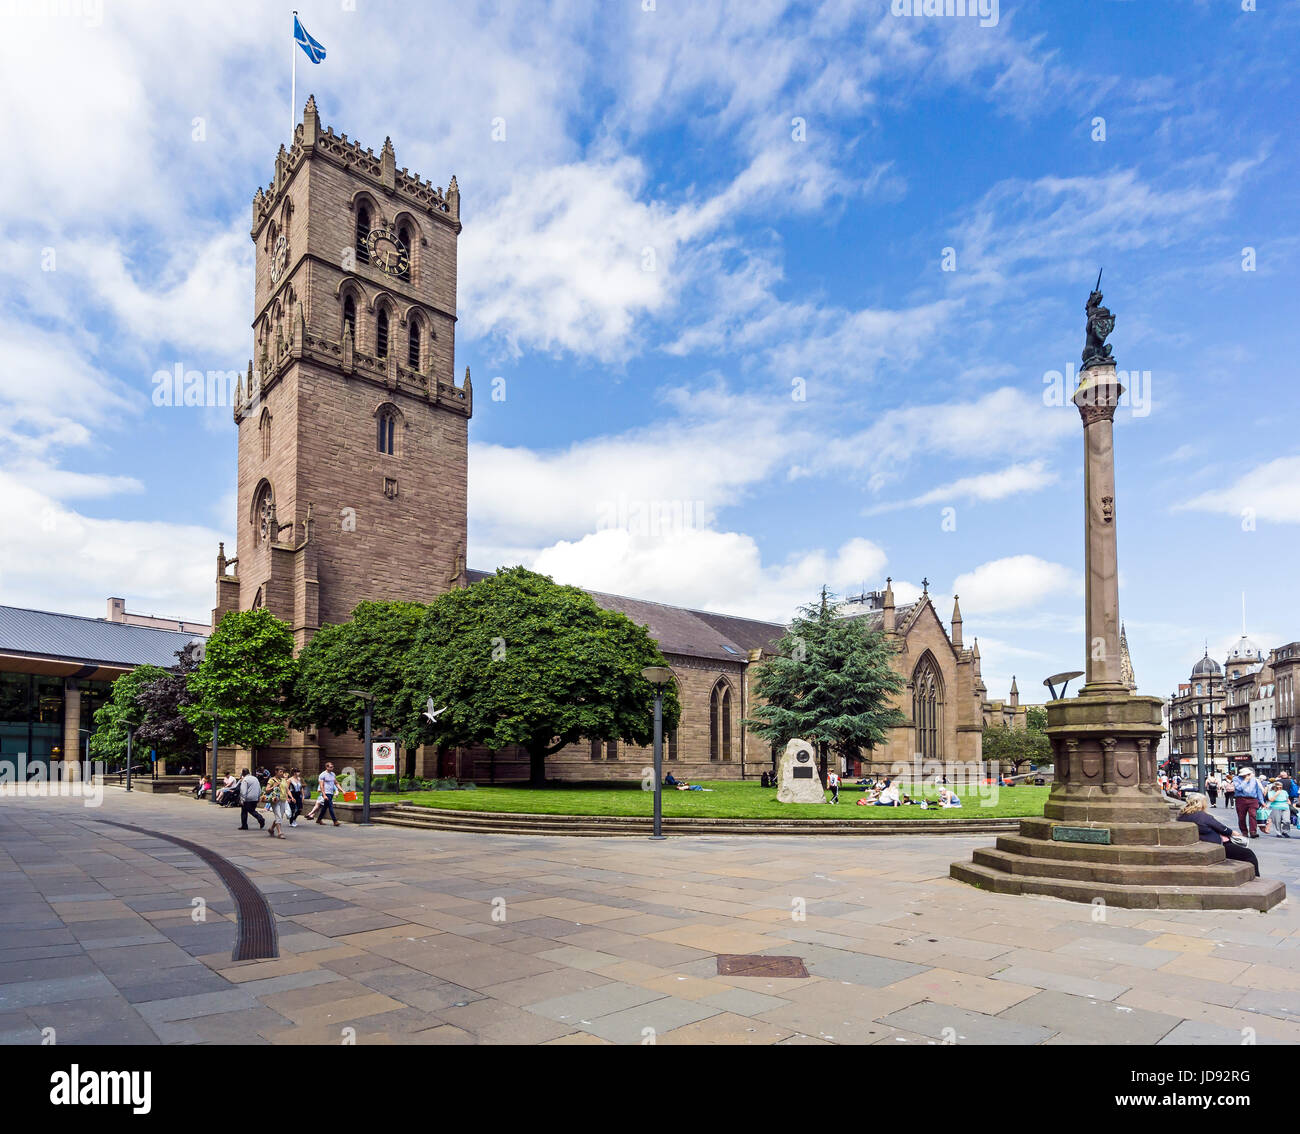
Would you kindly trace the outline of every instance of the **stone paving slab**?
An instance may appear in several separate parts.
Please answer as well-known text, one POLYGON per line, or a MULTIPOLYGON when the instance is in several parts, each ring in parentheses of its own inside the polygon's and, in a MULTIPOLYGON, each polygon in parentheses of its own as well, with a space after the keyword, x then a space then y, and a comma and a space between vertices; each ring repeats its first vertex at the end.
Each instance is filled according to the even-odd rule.
MULTIPOLYGON (((471 1043, 867 1044, 932 1046, 942 1043, 1181 1044, 1240 1043, 1248 1028, 1260 1043, 1300 1043, 1300 916, 1286 904, 1270 912, 1108 910, 1102 923, 1091 908, 1050 899, 986 894, 948 879, 947 866, 991 840, 900 836, 850 848, 837 838, 678 837, 666 841, 489 835, 352 826, 295 828, 284 842, 237 833, 231 815, 186 799, 108 792, 98 812, 61 800, 0 800, 0 1044, 40 1043, 41 1027, 55 1027, 60 1043, 338 1043, 346 1030, 360 1043, 437 1045, 471 1043), (190 853, 145 834, 99 825, 101 816, 198 841, 240 865, 276 910, 281 954, 272 960, 232 963, 233 903, 214 873, 190 853), (800 956, 811 974, 804 979, 719 977, 718 952, 800 956), (193 921, 194 898, 206 902, 206 921, 193 921), (505 921, 494 921, 495 898, 504 898, 505 921)), ((1300 885, 1300 842, 1257 847, 1266 875, 1300 885)))

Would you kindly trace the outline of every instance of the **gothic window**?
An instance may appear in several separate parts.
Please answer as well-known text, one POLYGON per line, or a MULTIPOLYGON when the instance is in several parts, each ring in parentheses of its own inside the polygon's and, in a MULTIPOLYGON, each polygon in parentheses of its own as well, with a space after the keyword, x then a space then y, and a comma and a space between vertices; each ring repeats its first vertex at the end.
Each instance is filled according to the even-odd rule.
POLYGON ((674 729, 666 735, 664 747, 666 758, 671 761, 677 760, 678 730, 674 729))
POLYGON ((261 441, 261 451, 263 460, 269 458, 271 451, 271 416, 268 410, 264 408, 259 421, 259 430, 261 441))
POLYGON ((408 364, 409 368, 418 372, 420 368, 421 338, 419 323, 411 318, 408 342, 408 364))
POLYGON ((387 310, 380 307, 377 320, 377 328, 376 351, 377 357, 382 359, 388 357, 389 321, 387 310))
POLYGON ((602 742, 598 739, 594 738, 590 740, 590 759, 597 760, 601 759, 602 751, 602 742))
POLYGON ((266 544, 272 541, 277 533, 273 530, 276 524, 275 508, 272 488, 269 482, 264 480, 255 492, 252 519, 256 539, 259 544, 266 544))
POLYGON ((723 679, 719 679, 712 692, 710 703, 710 761, 729 761, 731 757, 732 705, 730 688, 723 679))
POLYGON ((344 339, 351 339, 355 346, 356 330, 356 312, 354 298, 350 295, 345 298, 343 312, 343 323, 344 339))
POLYGON ((258 609, 264 606, 264 598, 263 589, 259 588, 254 597, 252 604, 252 609, 258 609))
POLYGON ((371 220, 369 208, 363 204, 358 210, 355 233, 355 247, 357 262, 365 264, 369 264, 368 239, 371 227, 371 220))
POLYGON ((933 655, 927 651, 922 657, 913 674, 913 723, 916 730, 918 754, 925 758, 942 759, 943 713, 944 694, 942 677, 933 655))
POLYGON ((410 230, 408 226, 403 225, 399 230, 398 237, 402 245, 407 251, 406 266, 399 274, 400 279, 408 281, 411 279, 411 267, 412 251, 410 230))
POLYGON ((397 415, 395 410, 385 407, 377 416, 377 448, 378 452, 395 456, 395 447, 397 415))
POLYGON ((607 740, 605 746, 607 760, 618 760, 618 744, 617 740, 607 740))

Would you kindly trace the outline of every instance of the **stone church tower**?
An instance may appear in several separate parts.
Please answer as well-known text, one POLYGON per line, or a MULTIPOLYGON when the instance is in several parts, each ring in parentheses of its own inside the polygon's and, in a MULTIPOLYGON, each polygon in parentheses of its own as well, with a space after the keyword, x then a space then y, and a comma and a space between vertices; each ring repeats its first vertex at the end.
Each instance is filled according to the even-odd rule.
MULTIPOLYGON (((251 235, 256 248, 253 360, 235 398, 234 419, 238 427, 238 558, 230 559, 219 549, 213 626, 226 611, 264 606, 291 625, 299 650, 322 624, 343 622, 362 599, 427 601, 465 580, 467 430, 473 402, 469 374, 458 388, 453 377, 460 198, 454 176, 445 191, 397 167, 391 140, 376 154, 321 126, 313 96, 288 150, 280 147, 271 184, 253 197, 251 235)), ((317 736, 294 734, 290 746, 305 772, 316 770, 317 736)), ((328 752, 355 739, 319 737, 328 752)))

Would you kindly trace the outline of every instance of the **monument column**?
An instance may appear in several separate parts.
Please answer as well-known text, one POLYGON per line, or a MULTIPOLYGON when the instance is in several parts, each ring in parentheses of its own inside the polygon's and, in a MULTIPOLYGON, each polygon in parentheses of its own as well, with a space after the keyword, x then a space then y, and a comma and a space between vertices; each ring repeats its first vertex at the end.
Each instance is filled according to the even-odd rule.
POLYGON ((1175 821, 1170 804, 1153 785, 1155 747, 1163 732, 1161 699, 1134 694, 1123 671, 1119 613, 1113 420, 1122 390, 1106 339, 1116 322, 1095 287, 1086 305, 1087 336, 1079 385, 1072 398, 1081 415, 1085 441, 1085 572, 1086 682, 1076 696, 1047 702, 1048 734, 1054 754, 1054 781, 1041 818, 1022 819, 1018 836, 1000 838, 995 849, 975 851, 972 861, 951 864, 952 877, 995 892, 1051 895, 1070 900, 1139 908, 1271 908, 1286 896, 1281 882, 1255 876, 1250 864, 1226 860, 1222 846, 1199 841, 1196 825, 1175 821))
POLYGON ((1072 399, 1083 420, 1085 448, 1085 625, 1087 640, 1085 689, 1096 692, 1126 689, 1122 682, 1121 667, 1113 433, 1113 415, 1125 388, 1117 381, 1115 362, 1109 359, 1086 368, 1080 375, 1080 384, 1072 399))

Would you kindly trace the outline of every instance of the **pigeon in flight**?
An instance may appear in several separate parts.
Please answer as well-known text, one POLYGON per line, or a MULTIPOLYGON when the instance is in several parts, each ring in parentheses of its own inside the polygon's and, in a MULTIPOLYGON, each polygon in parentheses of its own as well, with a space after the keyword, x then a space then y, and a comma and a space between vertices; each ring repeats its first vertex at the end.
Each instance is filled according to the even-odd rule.
POLYGON ((427 708, 423 715, 431 724, 437 724, 437 719, 442 713, 446 711, 446 706, 442 709, 435 709, 433 699, 430 695, 427 700, 427 708))

